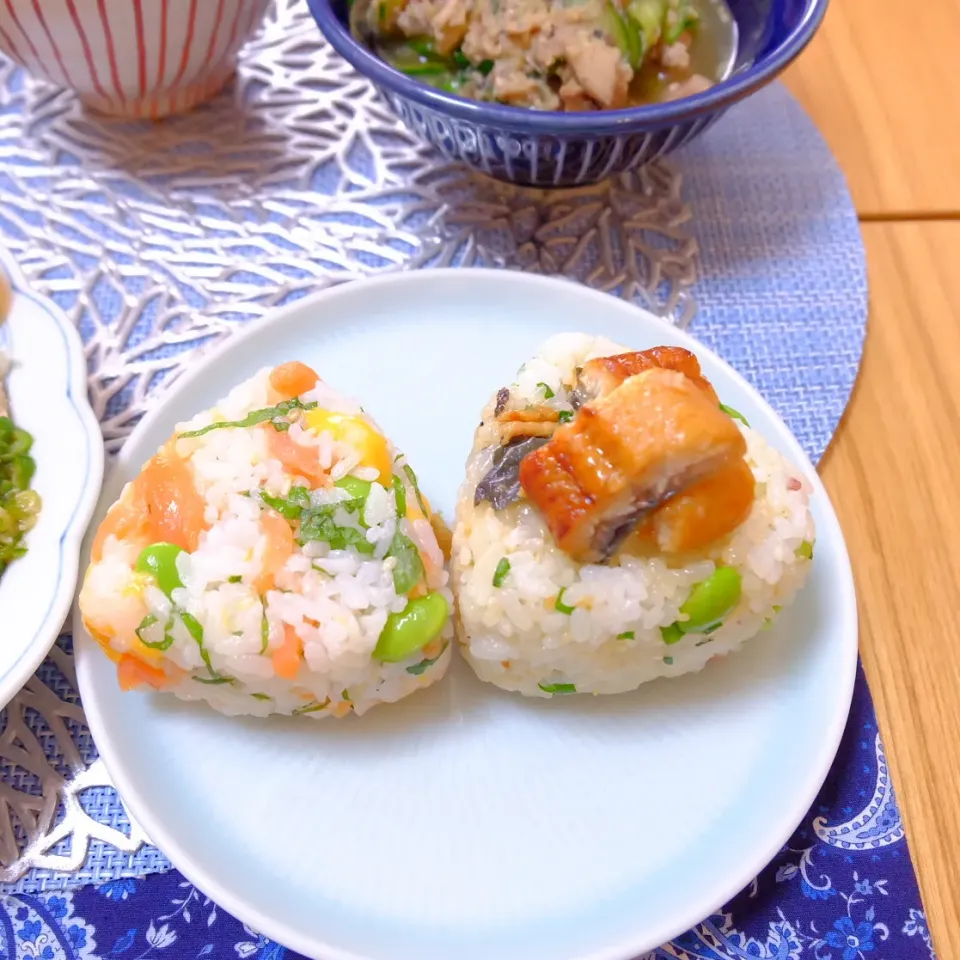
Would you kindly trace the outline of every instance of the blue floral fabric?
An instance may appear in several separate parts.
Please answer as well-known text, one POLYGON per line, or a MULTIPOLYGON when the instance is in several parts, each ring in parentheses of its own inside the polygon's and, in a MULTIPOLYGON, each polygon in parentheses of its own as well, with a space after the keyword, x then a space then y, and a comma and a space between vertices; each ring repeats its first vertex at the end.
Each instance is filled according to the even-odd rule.
MULTIPOLYGON (((866 684, 861 670, 858 675, 850 719, 835 764, 815 804, 787 845, 757 879, 722 910, 684 935, 648 954, 643 960, 936 960, 866 684)), ((138 878, 124 878, 59 894, 10 894, 0 897, 0 955, 7 960, 231 960, 296 960, 300 956, 256 933, 227 914, 175 871, 138 878)))

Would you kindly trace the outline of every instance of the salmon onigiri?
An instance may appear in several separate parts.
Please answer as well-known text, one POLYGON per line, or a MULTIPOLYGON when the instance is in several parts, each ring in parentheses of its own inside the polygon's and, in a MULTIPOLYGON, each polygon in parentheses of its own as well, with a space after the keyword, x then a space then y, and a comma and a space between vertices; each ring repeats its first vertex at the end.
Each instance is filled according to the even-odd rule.
POLYGON ((260 371, 212 408, 181 425, 122 493, 97 530, 79 602, 86 629, 115 664, 122 688, 150 688, 201 701, 226 714, 344 716, 402 698, 441 679, 450 661, 452 596, 445 567, 442 527, 421 491, 415 471, 362 407, 334 391, 303 363, 293 362, 260 371))
POLYGON ((723 404, 691 351, 671 346, 637 352, 582 333, 555 336, 484 407, 458 501, 451 558, 462 651, 479 678, 510 691, 541 697, 577 693, 610 694, 633 690, 646 681, 700 670, 711 658, 732 652, 771 623, 802 587, 811 566, 815 534, 809 481, 734 410, 723 404))

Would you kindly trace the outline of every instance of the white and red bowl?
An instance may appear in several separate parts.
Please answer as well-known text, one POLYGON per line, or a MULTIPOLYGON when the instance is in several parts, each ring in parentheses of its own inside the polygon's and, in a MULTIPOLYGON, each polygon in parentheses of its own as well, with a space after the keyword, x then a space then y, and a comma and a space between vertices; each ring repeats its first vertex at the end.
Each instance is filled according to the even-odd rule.
POLYGON ((73 90, 87 106, 108 114, 153 119, 190 109, 216 94, 234 73, 238 51, 258 27, 271 0, 0 0, 0 50, 34 75, 73 90))

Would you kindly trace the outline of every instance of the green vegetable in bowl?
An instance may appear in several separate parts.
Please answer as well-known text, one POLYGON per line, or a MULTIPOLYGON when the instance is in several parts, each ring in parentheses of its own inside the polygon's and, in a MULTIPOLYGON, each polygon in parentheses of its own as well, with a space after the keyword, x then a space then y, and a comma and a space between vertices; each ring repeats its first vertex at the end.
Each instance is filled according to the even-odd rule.
POLYGON ((29 487, 35 472, 35 463, 30 454, 33 442, 32 436, 26 431, 16 427, 8 416, 0 416, 0 576, 9 564, 26 553, 24 535, 35 525, 41 506, 40 496, 29 487))

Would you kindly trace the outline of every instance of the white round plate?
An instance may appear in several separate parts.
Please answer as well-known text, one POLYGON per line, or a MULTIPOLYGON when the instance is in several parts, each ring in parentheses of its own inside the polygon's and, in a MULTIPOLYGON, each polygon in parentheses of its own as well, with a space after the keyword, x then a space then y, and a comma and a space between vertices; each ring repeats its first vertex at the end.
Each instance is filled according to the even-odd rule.
POLYGON ((80 336, 61 310, 48 300, 30 291, 19 269, 8 255, 0 250, 0 271, 6 274, 14 293, 10 314, 0 330, 0 350, 12 357, 15 364, 6 382, 13 420, 35 437, 32 453, 38 467, 32 485, 42 498, 42 508, 36 527, 26 535, 27 554, 10 565, 0 580, 0 709, 7 704, 34 672, 62 630, 75 590, 81 541, 99 494, 103 471, 103 443, 98 423, 87 401, 86 362, 80 336))
POLYGON ((742 378, 688 336, 616 298, 567 282, 502 271, 459 269, 417 272, 339 286, 289 307, 250 327, 180 380, 133 433, 103 494, 99 516, 175 427, 265 365, 301 358, 337 388, 358 398, 410 458, 431 501, 450 517, 483 402, 553 333, 578 330, 601 334, 638 349, 669 342, 695 349, 719 393, 811 477, 818 537, 810 584, 773 630, 694 676, 653 682, 630 695, 529 701, 480 683, 460 661, 443 684, 349 721, 236 720, 156 695, 120 693, 112 665, 86 636, 77 643, 80 690, 96 743, 133 815, 182 872, 226 909, 275 940, 320 960, 628 960, 688 929, 745 886, 776 853, 811 805, 834 756, 850 705, 857 653, 856 605, 848 557, 836 518, 817 475, 783 424, 742 378))

